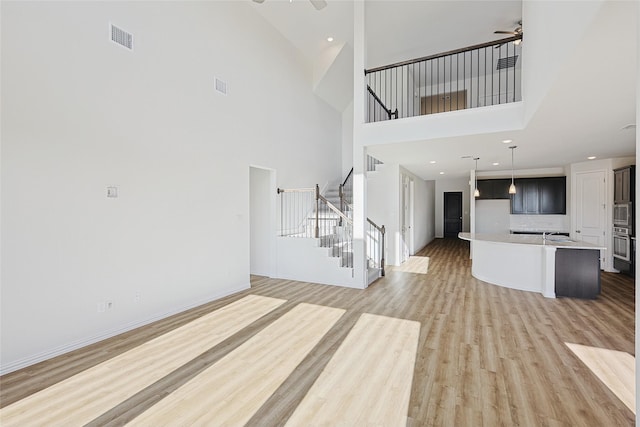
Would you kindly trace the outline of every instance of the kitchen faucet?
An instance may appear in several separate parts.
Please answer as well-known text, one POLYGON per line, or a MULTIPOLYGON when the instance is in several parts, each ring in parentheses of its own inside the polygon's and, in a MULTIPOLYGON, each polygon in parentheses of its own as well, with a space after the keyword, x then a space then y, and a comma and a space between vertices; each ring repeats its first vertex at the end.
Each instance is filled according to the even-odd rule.
POLYGON ((543 232, 543 241, 547 239, 548 237, 557 233, 558 232, 543 232))

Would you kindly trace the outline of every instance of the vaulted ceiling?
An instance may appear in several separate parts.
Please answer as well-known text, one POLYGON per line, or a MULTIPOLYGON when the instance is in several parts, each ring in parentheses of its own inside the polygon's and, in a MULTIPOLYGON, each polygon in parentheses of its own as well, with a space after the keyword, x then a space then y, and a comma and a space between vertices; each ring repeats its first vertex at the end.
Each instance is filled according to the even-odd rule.
MULTIPOLYGON (((478 168, 485 171, 504 169, 510 164, 510 153, 500 141, 511 138, 518 146, 518 168, 537 168, 556 167, 586 160, 589 155, 601 158, 635 156, 635 129, 623 128, 635 122, 637 64, 637 2, 607 0, 590 3, 599 9, 593 16, 579 13, 581 2, 564 2, 566 8, 576 8, 575 19, 560 20, 556 17, 525 16, 527 9, 520 0, 490 1, 379 1, 365 2, 366 19, 367 67, 373 67, 436 53, 496 39, 495 29, 513 29, 519 19, 523 19, 525 38, 522 55, 526 65, 527 48, 533 49, 534 43, 549 50, 549 64, 544 64, 551 72, 543 94, 535 94, 539 99, 525 121, 523 129, 512 131, 412 141, 403 141, 369 147, 370 152, 386 162, 398 163, 424 179, 467 176, 472 166, 464 155, 481 156, 478 168), (527 27, 550 33, 535 40, 527 38, 527 27)), ((328 0, 328 6, 317 12, 307 0, 267 0, 262 4, 253 4, 254 8, 278 29, 312 64, 335 44, 353 44, 353 5, 351 1, 328 0), (332 43, 325 39, 330 36, 335 39, 332 43)), ((533 69, 523 65, 523 74, 533 69)), ((539 78, 530 73, 528 78, 539 78)))

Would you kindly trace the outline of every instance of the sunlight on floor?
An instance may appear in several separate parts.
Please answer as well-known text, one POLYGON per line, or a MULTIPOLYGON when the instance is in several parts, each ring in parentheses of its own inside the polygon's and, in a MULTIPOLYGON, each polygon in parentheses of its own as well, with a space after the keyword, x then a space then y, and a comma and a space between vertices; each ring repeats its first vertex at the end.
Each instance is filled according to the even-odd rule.
POLYGON ((421 256, 411 256, 406 262, 399 266, 393 268, 394 271, 421 274, 427 274, 429 265, 429 257, 421 256))
POLYGON ((288 421, 286 426, 398 426, 406 424, 411 392, 411 387, 420 331, 420 322, 363 313, 288 421))
POLYGON ((629 353, 607 349, 569 343, 565 343, 582 362, 634 413, 636 413, 635 400, 635 358, 629 353))

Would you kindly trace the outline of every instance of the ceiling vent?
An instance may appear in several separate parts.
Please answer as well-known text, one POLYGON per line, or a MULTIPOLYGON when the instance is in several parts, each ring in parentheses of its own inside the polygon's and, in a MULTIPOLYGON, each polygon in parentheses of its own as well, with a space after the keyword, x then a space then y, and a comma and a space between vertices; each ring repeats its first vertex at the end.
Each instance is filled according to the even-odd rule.
POLYGON ((133 35, 117 27, 110 23, 110 36, 112 41, 130 50, 134 49, 133 48, 133 35))
POLYGON ((224 81, 218 78, 215 78, 215 87, 216 91, 224 95, 228 95, 228 84, 224 81))
POLYGON ((498 59, 497 63, 496 70, 498 70, 515 67, 518 57, 518 55, 498 59))

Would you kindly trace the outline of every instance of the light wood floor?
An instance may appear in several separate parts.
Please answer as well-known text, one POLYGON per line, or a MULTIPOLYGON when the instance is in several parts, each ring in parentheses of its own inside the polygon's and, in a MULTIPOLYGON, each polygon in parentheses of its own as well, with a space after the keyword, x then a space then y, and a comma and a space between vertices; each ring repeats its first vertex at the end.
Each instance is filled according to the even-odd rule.
MULTIPOLYGON (((338 351, 365 313, 419 323, 407 418, 408 426, 448 425, 452 426, 507 425, 590 426, 633 425, 636 417, 625 405, 571 350, 565 343, 602 348, 634 354, 634 281, 626 276, 603 273, 602 293, 597 300, 545 299, 541 295, 505 289, 484 283, 471 277, 467 242, 454 239, 438 239, 418 254, 428 266, 427 274, 389 270, 386 276, 364 291, 252 276, 252 289, 68 354, 4 376, 0 378, 0 406, 5 407, 147 343, 251 294, 285 300, 262 317, 211 347, 203 353, 89 421, 90 426, 122 425, 135 419, 202 375, 227 356, 259 339, 261 333, 302 303, 342 309, 343 313, 309 353, 300 352, 301 362, 287 373, 286 378, 271 388, 245 424, 253 426, 283 425, 290 419, 306 397, 323 384, 323 372, 331 372, 334 357, 347 358, 338 351)), ((362 396, 372 391, 362 386, 362 396)))

